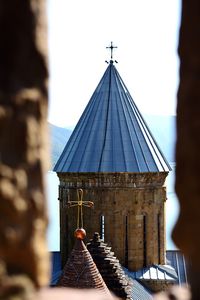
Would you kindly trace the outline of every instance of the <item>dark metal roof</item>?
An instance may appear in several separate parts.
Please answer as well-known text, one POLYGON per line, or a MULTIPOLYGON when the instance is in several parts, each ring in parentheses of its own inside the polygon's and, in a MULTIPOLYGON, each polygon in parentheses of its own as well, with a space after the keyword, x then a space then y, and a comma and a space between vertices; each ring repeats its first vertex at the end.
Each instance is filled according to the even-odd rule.
POLYGON ((178 250, 167 250, 166 253, 166 257, 169 264, 174 267, 178 276, 178 284, 180 285, 184 284, 188 284, 187 271, 187 263, 183 254, 178 250))
POLYGON ((126 273, 133 279, 140 280, 154 280, 173 281, 177 281, 178 278, 176 272, 173 267, 172 267, 168 265, 152 265, 152 266, 144 268, 134 272, 135 271, 128 271, 127 269, 126 273))
POLYGON ((148 127, 140 113, 130 94, 112 61, 112 59, 83 113, 60 157, 54 168, 55 172, 159 172, 168 171, 171 169, 155 141, 148 127))
POLYGON ((136 280, 130 279, 132 284, 131 295, 133 300, 153 300, 152 292, 146 287, 141 284, 143 283, 141 283, 136 280))
POLYGON ((51 263, 52 261, 51 270, 52 270, 51 277, 50 285, 56 285, 61 274, 61 258, 60 251, 55 251, 51 252, 51 263))

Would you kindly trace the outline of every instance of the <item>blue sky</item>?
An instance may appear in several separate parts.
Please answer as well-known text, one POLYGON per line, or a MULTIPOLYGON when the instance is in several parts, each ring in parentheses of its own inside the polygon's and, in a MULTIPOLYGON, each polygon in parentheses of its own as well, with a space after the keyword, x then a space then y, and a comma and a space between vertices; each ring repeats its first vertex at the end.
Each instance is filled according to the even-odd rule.
MULTIPOLYGON (((82 113, 104 72, 107 66, 105 60, 110 60, 110 53, 106 48, 112 41, 118 47, 114 52, 114 58, 119 62, 116 66, 141 113, 161 115, 166 114, 172 115, 176 113, 176 97, 178 82, 179 63, 177 53, 178 35, 180 20, 180 0, 103 0, 99 1, 95 0, 48 0, 49 52, 50 77, 49 86, 50 95, 49 116, 49 121, 53 124, 64 127, 74 127, 82 113)), ((50 215, 49 238, 49 244, 50 250, 59 250, 59 219, 57 195, 58 181, 55 174, 49 173, 47 178, 48 186, 48 198, 50 215)), ((178 212, 178 207, 174 193, 167 205, 167 216, 170 216, 167 232, 169 249, 173 247, 169 234, 178 212)), ((173 174, 169 180, 173 181, 173 174)), ((173 182, 169 185, 173 187, 173 182)))
POLYGON ((77 122, 107 66, 104 60, 109 60, 109 52, 106 48, 112 40, 118 48, 114 53, 114 58, 119 62, 117 68, 139 109, 145 114, 176 114, 176 97, 178 81, 178 70, 179 64, 177 54, 177 43, 180 18, 180 0, 105 0, 78 0, 74 1, 58 0, 48 0, 49 41, 50 83, 50 97, 49 120, 53 124, 65 127, 73 127, 77 122))

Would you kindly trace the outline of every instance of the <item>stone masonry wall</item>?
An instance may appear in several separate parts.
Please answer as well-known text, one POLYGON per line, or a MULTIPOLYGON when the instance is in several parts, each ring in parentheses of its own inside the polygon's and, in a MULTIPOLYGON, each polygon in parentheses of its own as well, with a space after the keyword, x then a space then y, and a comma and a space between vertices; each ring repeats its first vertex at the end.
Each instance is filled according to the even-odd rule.
POLYGON ((165 218, 164 211, 166 196, 166 190, 163 184, 168 173, 146 173, 142 174, 130 173, 118 173, 114 174, 110 173, 105 174, 101 173, 86 173, 72 174, 58 174, 60 179, 59 194, 61 212, 61 251, 64 264, 72 248, 74 241, 73 233, 77 225, 77 207, 67 208, 67 201, 77 200, 76 192, 78 188, 82 188, 84 192, 84 200, 94 201, 94 209, 84 208, 84 227, 87 232, 87 240, 91 239, 95 231, 101 232, 101 223, 100 218, 104 215, 104 236, 105 242, 111 245, 117 257, 123 265, 126 265, 126 259, 128 259, 128 268, 131 270, 137 270, 141 268, 145 265, 150 265, 154 263, 165 264, 165 218))

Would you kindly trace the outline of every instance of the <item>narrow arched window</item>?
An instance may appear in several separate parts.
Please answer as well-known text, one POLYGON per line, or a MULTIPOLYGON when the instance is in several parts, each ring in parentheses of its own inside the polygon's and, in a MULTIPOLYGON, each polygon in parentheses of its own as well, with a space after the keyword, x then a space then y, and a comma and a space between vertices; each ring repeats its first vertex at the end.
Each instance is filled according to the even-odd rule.
POLYGON ((160 254, 161 248, 160 233, 160 214, 158 214, 157 217, 157 233, 158 247, 158 264, 160 264, 160 254))
POLYGON ((106 216, 102 215, 100 217, 100 237, 104 242, 105 232, 105 217, 106 216))
POLYGON ((143 262, 145 268, 147 265, 147 219, 145 214, 143 217, 143 262))
POLYGON ((128 217, 126 214, 125 219, 125 251, 124 255, 125 253, 124 265, 127 269, 128 267, 128 217))

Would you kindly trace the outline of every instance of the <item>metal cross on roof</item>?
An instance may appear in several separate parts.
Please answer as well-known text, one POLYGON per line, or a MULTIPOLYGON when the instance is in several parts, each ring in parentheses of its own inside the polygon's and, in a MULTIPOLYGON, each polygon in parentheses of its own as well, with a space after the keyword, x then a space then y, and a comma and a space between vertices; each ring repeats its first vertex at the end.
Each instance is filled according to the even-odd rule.
POLYGON ((67 205, 69 208, 72 207, 77 206, 78 211, 77 212, 77 228, 83 228, 83 206, 90 207, 91 209, 94 205, 95 204, 91 201, 83 201, 83 191, 82 189, 78 189, 77 192, 77 201, 69 201, 68 200, 67 205))
POLYGON ((117 46, 113 46, 113 42, 111 40, 111 45, 105 48, 110 49, 111 53, 111 61, 113 58, 113 49, 118 48, 117 46))

